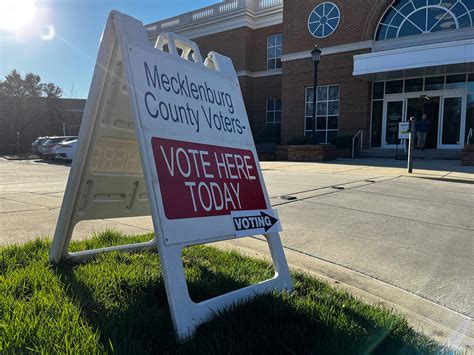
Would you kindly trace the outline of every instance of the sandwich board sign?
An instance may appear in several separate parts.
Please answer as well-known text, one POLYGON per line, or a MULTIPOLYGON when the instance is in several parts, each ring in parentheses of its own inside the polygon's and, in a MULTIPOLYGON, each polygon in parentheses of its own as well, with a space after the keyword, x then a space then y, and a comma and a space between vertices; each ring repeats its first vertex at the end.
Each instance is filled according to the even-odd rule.
POLYGON ((156 247, 160 255, 164 280, 174 328, 180 340, 192 336, 197 326, 208 319, 212 314, 235 302, 272 290, 291 290, 292 282, 278 232, 282 229, 276 212, 272 210, 259 164, 235 69, 230 59, 212 51, 204 61, 195 43, 171 33, 161 34, 153 47, 142 22, 113 10, 109 16, 101 42, 97 61, 79 135, 77 151, 71 169, 50 253, 50 260, 55 264, 63 259, 84 260, 100 253, 120 250, 125 251, 156 247), (200 303, 190 300, 181 259, 182 249, 188 246, 231 239, 261 233, 266 237, 276 272, 273 278, 200 303), (79 221, 151 215, 156 236, 151 242, 70 253, 68 249, 74 228, 79 221))
POLYGON ((410 127, 410 122, 408 121, 401 121, 403 122, 399 122, 398 139, 409 139, 410 127))

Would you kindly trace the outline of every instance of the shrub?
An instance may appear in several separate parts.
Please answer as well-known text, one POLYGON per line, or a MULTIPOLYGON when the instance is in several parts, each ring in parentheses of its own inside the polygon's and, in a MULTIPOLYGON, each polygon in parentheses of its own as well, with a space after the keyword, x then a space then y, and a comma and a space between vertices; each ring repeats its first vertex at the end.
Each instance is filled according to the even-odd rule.
POLYGON ((273 143, 278 144, 280 143, 281 133, 281 126, 279 125, 270 125, 272 126, 268 126, 257 128, 253 133, 255 143, 273 143))
POLYGON ((309 144, 310 140, 310 137, 302 136, 298 137, 294 137, 289 139, 288 141, 288 145, 305 145, 309 144))
POLYGON ((348 149, 352 149, 352 144, 353 136, 351 135, 339 135, 331 138, 330 144, 335 145, 337 149, 343 150, 348 149))

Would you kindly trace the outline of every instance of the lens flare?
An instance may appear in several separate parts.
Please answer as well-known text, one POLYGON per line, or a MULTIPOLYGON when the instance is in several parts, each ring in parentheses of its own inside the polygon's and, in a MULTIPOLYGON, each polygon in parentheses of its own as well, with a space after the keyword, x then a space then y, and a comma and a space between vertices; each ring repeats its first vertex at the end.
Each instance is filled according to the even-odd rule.
POLYGON ((11 32, 15 31, 23 27, 32 21, 34 17, 36 11, 35 0, 0 0, 0 30, 3 30, 11 32))
POLYGON ((54 26, 50 24, 51 25, 46 25, 44 30, 41 32, 40 36, 42 40, 46 41, 50 41, 54 39, 56 35, 55 27, 54 26))

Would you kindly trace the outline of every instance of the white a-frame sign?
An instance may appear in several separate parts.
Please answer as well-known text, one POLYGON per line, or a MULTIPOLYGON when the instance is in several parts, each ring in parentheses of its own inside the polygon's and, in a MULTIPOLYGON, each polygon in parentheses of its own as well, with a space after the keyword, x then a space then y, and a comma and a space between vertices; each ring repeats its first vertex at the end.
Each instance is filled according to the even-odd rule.
POLYGON ((156 247, 160 255, 166 290, 174 326, 180 339, 191 336, 198 325, 210 317, 212 313, 242 299, 273 290, 290 290, 292 282, 278 232, 281 228, 276 213, 271 208, 257 156, 236 73, 231 60, 212 51, 204 62, 195 43, 170 33, 160 35, 155 46, 151 45, 142 23, 119 12, 111 12, 101 43, 97 62, 79 136, 77 152, 71 170, 50 254, 51 261, 56 263, 65 258, 82 260, 102 252, 117 250, 134 250, 156 247), (276 271, 272 279, 199 303, 194 303, 189 296, 181 258, 183 247, 257 234, 265 234, 276 271), (67 252, 75 224, 84 220, 148 215, 152 214, 156 238, 152 242, 73 253, 67 252))

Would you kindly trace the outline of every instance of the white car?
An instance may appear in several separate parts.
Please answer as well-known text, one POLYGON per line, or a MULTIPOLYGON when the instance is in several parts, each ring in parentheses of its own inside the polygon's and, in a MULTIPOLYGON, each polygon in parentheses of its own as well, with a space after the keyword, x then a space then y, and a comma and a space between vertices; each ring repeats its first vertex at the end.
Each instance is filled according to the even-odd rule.
POLYGON ((72 160, 74 156, 76 150, 77 144, 77 139, 73 139, 69 140, 66 140, 60 143, 56 144, 53 148, 52 152, 55 156, 56 159, 68 160, 72 160))

